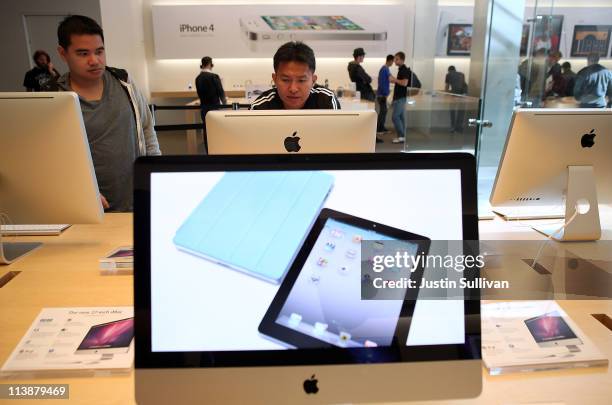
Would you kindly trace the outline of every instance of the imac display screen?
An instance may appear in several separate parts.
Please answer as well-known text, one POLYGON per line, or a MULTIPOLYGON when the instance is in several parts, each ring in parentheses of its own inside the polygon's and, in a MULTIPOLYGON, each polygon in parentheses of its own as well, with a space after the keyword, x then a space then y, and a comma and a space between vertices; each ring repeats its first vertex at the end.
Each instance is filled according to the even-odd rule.
POLYGON ((394 338, 406 308, 403 300, 362 300, 360 262, 371 258, 360 256, 363 241, 401 241, 408 251, 416 251, 420 244, 410 240, 463 240, 462 182, 460 169, 372 170, 181 172, 158 172, 150 174, 151 353, 198 352, 220 353, 289 350, 302 347, 340 349, 466 344, 464 300, 417 300, 409 310, 411 325, 406 338, 399 342, 394 338))

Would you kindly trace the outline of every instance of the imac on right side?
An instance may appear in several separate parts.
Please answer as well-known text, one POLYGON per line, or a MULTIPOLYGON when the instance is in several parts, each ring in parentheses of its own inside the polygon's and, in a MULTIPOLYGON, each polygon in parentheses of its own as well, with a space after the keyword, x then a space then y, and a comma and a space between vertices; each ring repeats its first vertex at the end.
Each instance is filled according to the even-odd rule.
POLYGON ((508 219, 535 219, 564 218, 564 222, 551 228, 533 227, 556 240, 598 240, 601 235, 598 204, 612 204, 612 109, 518 109, 514 113, 490 198, 492 210, 508 219))
MULTIPOLYGON (((9 224, 53 224, 76 223, 87 224, 101 222, 104 214, 100 200, 99 192, 78 98, 74 92, 22 92, 18 93, 0 93, 0 223, 8 219, 9 224)), ((3 243, 0 238, 0 264, 8 264, 41 245, 37 242, 17 242, 3 243)))

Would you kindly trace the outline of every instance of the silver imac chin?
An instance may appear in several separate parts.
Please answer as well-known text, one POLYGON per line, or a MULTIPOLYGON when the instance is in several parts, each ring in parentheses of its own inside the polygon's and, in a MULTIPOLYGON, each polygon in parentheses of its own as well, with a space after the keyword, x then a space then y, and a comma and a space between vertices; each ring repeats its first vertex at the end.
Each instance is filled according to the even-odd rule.
POLYGON ((292 153, 364 153, 375 152, 376 112, 372 110, 358 111, 326 110, 270 110, 268 111, 212 111, 207 114, 206 121, 209 154, 269 154, 292 153))
MULTIPOLYGON (((77 94, 70 92, 32 93, 20 92, 16 93, 0 93, 0 211, 14 224, 101 223, 104 214, 100 201, 98 188, 77 94)), ((40 244, 0 243, 0 263, 10 262, 40 244)))
POLYGON ((208 369, 198 368, 165 370, 145 369, 135 372, 136 396, 138 403, 145 404, 164 403, 185 404, 194 402, 194 387, 197 387, 197 400, 203 403, 250 404, 298 404, 383 402, 439 400, 451 398, 472 398, 478 396, 482 389, 482 362, 473 360, 446 361, 389 364, 305 366, 265 367, 220 368, 208 369), (305 394, 310 383, 315 391, 311 395, 305 394), (239 381, 243 389, 237 390, 233 381, 239 381), (172 390, 161 390, 154 387, 172 387, 172 390), (436 381, 445 381, 444 386, 440 386, 436 381))
MULTIPOLYGON (((594 240, 599 238, 601 233, 598 210, 598 204, 612 204, 612 160, 609 155, 612 148, 612 109, 519 109, 514 113, 490 198, 491 209, 507 219, 534 219, 565 218, 566 228, 558 232, 554 229, 536 229, 558 240, 594 240)), ((564 225, 560 223, 556 228, 564 225)))

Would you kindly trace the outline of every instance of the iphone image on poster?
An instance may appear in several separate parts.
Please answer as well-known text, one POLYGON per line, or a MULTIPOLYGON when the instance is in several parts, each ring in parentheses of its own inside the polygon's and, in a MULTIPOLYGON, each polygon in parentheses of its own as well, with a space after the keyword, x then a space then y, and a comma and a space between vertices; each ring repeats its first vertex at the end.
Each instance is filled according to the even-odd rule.
POLYGON ((240 25, 243 32, 248 39, 254 41, 269 41, 273 42, 284 41, 341 40, 385 41, 387 37, 387 30, 376 24, 366 21, 362 18, 349 17, 342 15, 337 16, 329 15, 310 16, 302 15, 251 15, 240 18, 240 25))

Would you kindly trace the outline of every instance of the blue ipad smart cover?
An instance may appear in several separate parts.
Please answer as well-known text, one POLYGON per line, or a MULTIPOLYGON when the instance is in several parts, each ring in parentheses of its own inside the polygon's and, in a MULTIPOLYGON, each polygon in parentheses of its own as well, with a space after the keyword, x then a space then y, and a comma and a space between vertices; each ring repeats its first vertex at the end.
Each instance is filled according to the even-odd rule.
POLYGON ((176 232, 174 242, 179 248, 240 271, 278 284, 288 269, 320 211, 333 183, 333 176, 322 172, 304 171, 285 172, 227 172, 205 197, 176 232))

